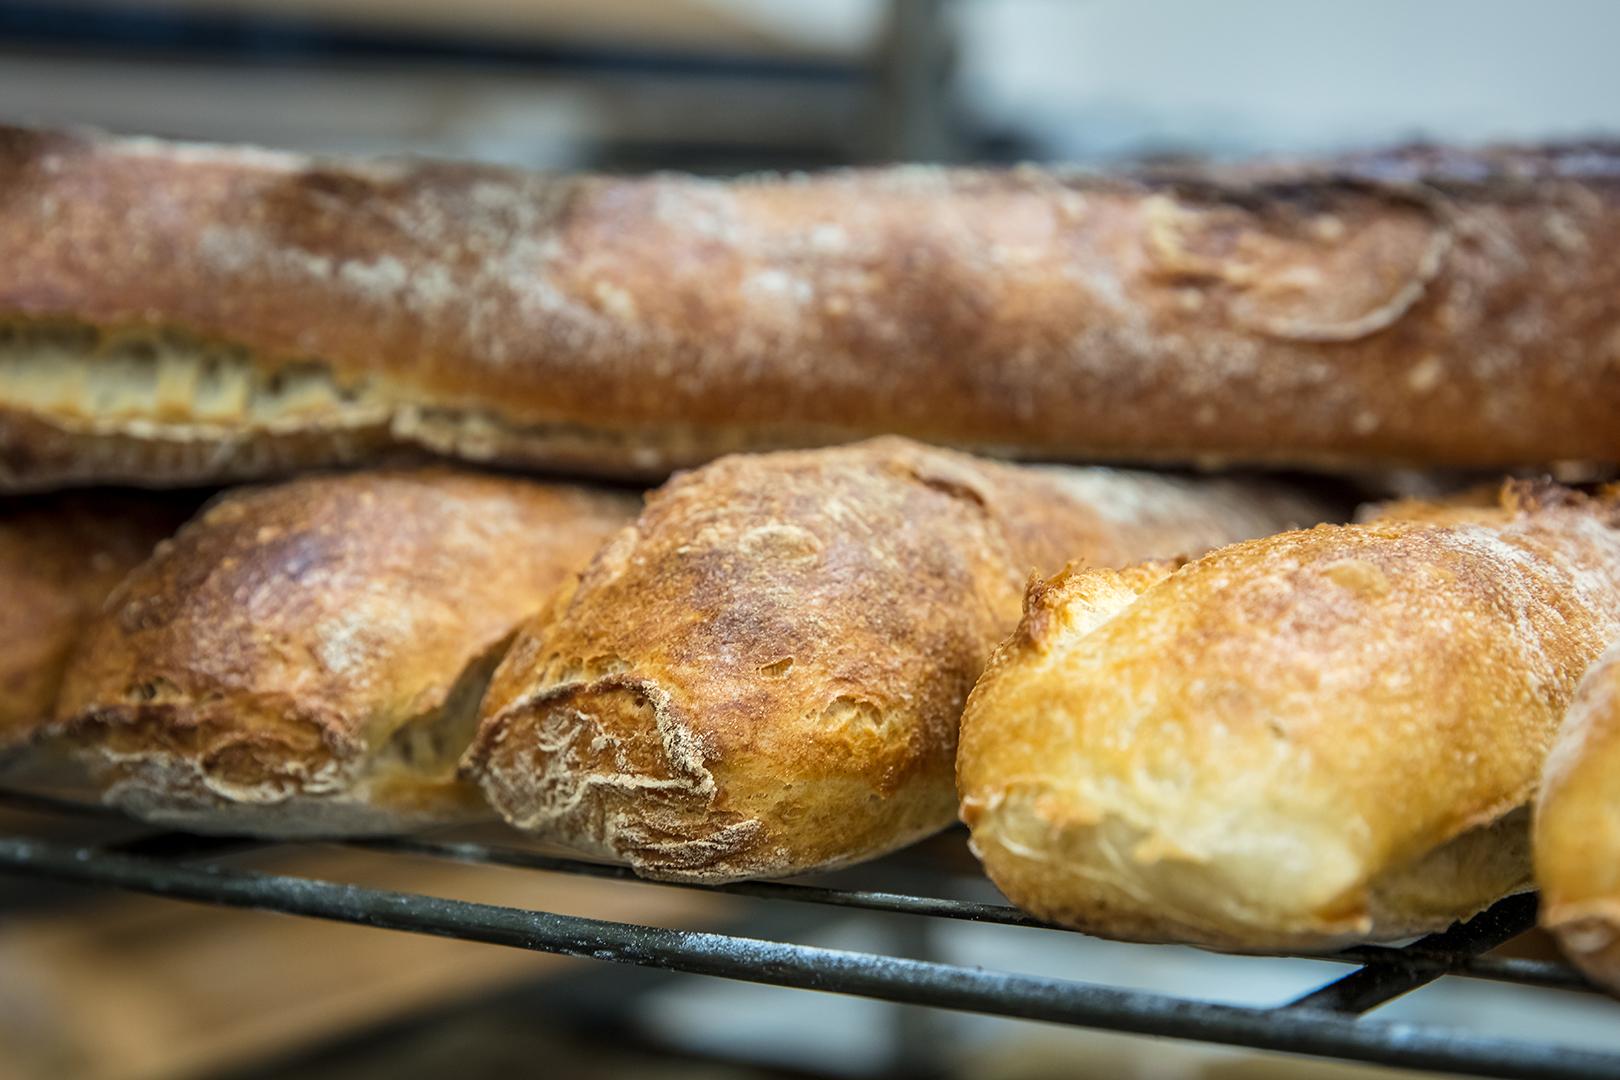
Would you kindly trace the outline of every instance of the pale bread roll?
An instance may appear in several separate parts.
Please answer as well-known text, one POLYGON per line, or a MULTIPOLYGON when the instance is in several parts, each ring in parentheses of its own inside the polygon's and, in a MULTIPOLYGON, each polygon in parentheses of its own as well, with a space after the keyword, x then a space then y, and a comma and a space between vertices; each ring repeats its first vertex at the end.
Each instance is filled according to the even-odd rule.
POLYGON ((1318 949, 1439 929, 1530 883, 1526 812, 1543 760, 1582 674, 1620 627, 1620 507, 1559 489, 1506 486, 1500 509, 1405 507, 1413 518, 1300 531, 1232 545, 1184 566, 1146 566, 1123 572, 1072 570, 1031 588, 1022 624, 997 653, 966 706, 958 762, 961 813, 989 875, 1016 904, 1041 917, 1107 936, 1251 951, 1318 949))
POLYGON ((1332 509, 1276 485, 1232 480, 1192 480, 1118 471, 1019 468, 889 438, 836 449, 731 457, 677 478, 651 496, 640 519, 599 553, 574 592, 524 631, 495 676, 483 707, 484 722, 466 763, 508 822, 658 878, 709 881, 785 875, 869 858, 935 831, 951 821, 955 804, 951 774, 959 709, 993 646, 1016 622, 1023 581, 1077 553, 1106 565, 1191 551, 1329 515, 1332 509))
POLYGON ((436 469, 307 478, 228 494, 207 508, 122 583, 80 643, 63 682, 53 734, 98 773, 107 801, 147 820, 189 829, 280 836, 391 832, 485 813, 475 789, 456 781, 454 764, 473 733, 479 695, 515 628, 585 563, 602 541, 634 514, 635 499, 576 487, 436 469))

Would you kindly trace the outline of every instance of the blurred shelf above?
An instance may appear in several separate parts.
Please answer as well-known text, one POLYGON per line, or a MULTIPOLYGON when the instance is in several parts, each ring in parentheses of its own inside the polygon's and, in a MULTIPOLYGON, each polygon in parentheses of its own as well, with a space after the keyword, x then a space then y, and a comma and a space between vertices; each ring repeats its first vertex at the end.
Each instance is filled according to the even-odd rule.
POLYGON ((614 0, 524 3, 513 0, 465 0, 453 6, 426 0, 62 0, 10 0, 0 4, 0 39, 44 47, 84 48, 226 57, 239 61, 335 60, 430 61, 539 69, 572 69, 840 80, 860 77, 882 25, 883 6, 870 0, 817 5, 812 18, 804 18, 807 8, 774 3, 729 3, 718 0, 614 0))

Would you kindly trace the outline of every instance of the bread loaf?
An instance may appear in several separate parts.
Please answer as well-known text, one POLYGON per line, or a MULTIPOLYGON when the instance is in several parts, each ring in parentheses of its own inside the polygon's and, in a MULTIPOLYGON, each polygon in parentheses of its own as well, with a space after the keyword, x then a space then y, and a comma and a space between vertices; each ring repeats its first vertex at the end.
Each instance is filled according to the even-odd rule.
POLYGON ((108 801, 148 820, 192 829, 274 836, 389 832, 482 813, 476 791, 456 781, 454 764, 473 733, 478 698, 511 634, 634 513, 634 499, 580 489, 438 469, 315 477, 225 495, 125 579, 82 640, 66 672, 52 733, 99 774, 108 801))
POLYGON ((1611 147, 1386 156, 1233 172, 1096 176, 1071 171, 902 168, 721 181, 678 176, 546 176, 468 165, 306 159, 293 154, 0 128, 0 487, 21 489, 108 479, 148 484, 246 477, 421 448, 468 458, 651 477, 731 451, 826 444, 887 432, 1010 455, 1049 459, 1347 466, 1493 466, 1561 460, 1620 461, 1620 173, 1611 147))
POLYGON ((1076 554, 1105 564, 1194 550, 1331 513, 1320 504, 1261 483, 1187 480, 1129 472, 1019 468, 889 438, 836 449, 729 457, 677 478, 651 496, 638 522, 598 553, 573 593, 523 631, 491 683, 467 766, 506 821, 595 855, 619 861, 650 877, 705 881, 786 875, 869 858, 936 831, 953 818, 952 763, 960 706, 995 642, 1015 624, 1025 576, 1076 554))
POLYGON ((1113 937, 1252 951, 1318 949, 1439 929, 1530 883, 1527 811, 1543 760, 1582 674, 1620 627, 1620 505, 1556 488, 1513 483, 1495 513, 1445 514, 1302 531, 1232 545, 1179 568, 1165 564, 1122 571, 1072 570, 1031 588, 1021 626, 998 651, 965 707, 958 764, 961 813, 989 875, 1016 904, 1041 917, 1113 937))
POLYGON ((1587 674, 1547 762, 1537 802, 1533 838, 1536 883, 1541 891, 1540 922, 1555 936, 1566 953, 1591 979, 1620 995, 1620 641, 1587 674))
POLYGON ((183 496, 159 497, 102 493, 0 501, 0 754, 25 742, 50 718, 63 668, 76 637, 129 569, 146 559, 160 540, 174 532, 197 503, 183 496))

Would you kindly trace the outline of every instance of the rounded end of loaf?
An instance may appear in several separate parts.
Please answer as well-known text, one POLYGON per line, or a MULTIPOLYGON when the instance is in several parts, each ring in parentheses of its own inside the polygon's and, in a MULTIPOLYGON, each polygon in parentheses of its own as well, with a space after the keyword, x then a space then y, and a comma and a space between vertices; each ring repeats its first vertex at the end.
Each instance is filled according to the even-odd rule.
POLYGON ((1541 926, 1552 935, 1565 955, 1586 977, 1612 994, 1620 995, 1620 898, 1577 902, 1550 903, 1544 898, 1540 918, 1541 926))
POLYGON ((771 841, 761 820, 728 808, 732 800, 711 769, 711 750, 673 706, 668 691, 652 680, 612 674, 585 681, 565 682, 511 701, 486 718, 464 762, 464 773, 476 778, 490 804, 508 823, 592 856, 626 864, 646 877, 712 883, 766 875, 793 862, 791 853, 771 841))
POLYGON ((1573 962, 1597 983, 1620 995, 1620 788, 1616 781, 1620 774, 1620 645, 1616 645, 1587 672, 1546 765, 1537 802, 1534 838, 1535 877, 1542 894, 1540 920, 1573 962))
MULTIPOLYGON (((965 708, 957 769, 961 818, 971 831, 971 845, 991 879, 1018 906, 1046 920, 1117 939, 1181 942, 1225 950, 1330 949, 1366 933, 1371 927, 1365 903, 1343 892, 1354 876, 1352 856, 1307 823, 1273 818, 1265 806, 1226 806, 1228 836, 1178 828, 1177 783, 1142 769, 1110 767, 1108 739, 1089 744, 1079 733, 1109 724, 1109 694, 1088 692, 1094 680, 1107 684, 1114 676, 1072 670, 1067 661, 1179 567, 1162 561, 1117 571, 1070 568, 1048 580, 1030 582, 1020 627, 997 651, 965 708), (1076 753, 1105 764, 1097 769, 1074 761, 1076 753)), ((1151 691, 1140 703, 1152 709, 1151 691)))
POLYGON ((953 798, 938 769, 906 770, 890 791, 873 777, 871 761, 838 725, 843 722, 871 741, 865 727, 882 721, 873 710, 843 703, 845 715, 812 717, 823 728, 817 741, 808 727, 792 740, 799 752, 747 751, 702 728, 667 683, 625 671, 554 684, 508 700, 494 693, 484 723, 464 762, 464 773, 476 779, 489 802, 509 824, 589 855, 624 864, 647 878, 706 883, 789 876, 870 859, 937 832, 952 820, 953 798))

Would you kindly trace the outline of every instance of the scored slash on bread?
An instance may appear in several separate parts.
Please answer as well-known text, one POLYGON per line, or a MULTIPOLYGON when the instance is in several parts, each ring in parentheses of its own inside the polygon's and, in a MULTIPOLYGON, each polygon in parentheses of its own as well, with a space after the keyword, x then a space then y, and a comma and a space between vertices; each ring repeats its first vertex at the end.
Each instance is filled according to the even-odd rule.
POLYGON ((153 484, 216 482, 427 450, 470 459, 652 478, 735 451, 832 444, 883 432, 1034 459, 1368 468, 1383 465, 1479 467, 1620 459, 1620 304, 1620 173, 1616 149, 1592 146, 1441 155, 1414 153, 1240 169, 1100 176, 1073 171, 898 168, 750 178, 559 176, 464 164, 326 159, 255 150, 0 127, 0 489, 111 481, 153 484))
POLYGON ((522 631, 491 683, 466 767, 507 822, 655 877, 709 882, 798 873, 870 858, 934 832, 951 822, 955 804, 951 773, 961 703, 996 641, 1014 625, 1026 575, 1078 554, 1105 564, 1201 549, 1331 515, 1331 508, 1277 483, 1223 479, 1198 481, 1145 473, 1008 466, 889 437, 842 448, 729 457, 682 476, 650 495, 640 519, 598 553, 575 589, 522 631))
POLYGON ((957 770, 963 820, 989 875, 1015 903, 1041 917, 1115 938, 1187 942, 1240 951, 1319 949, 1440 929, 1531 883, 1527 812, 1544 758, 1585 669, 1620 631, 1620 502, 1552 487, 1509 483, 1497 508, 1400 504, 1372 522, 1287 533, 1225 547, 1183 566, 1071 571, 1031 589, 1023 623, 992 659, 964 711, 957 770))

